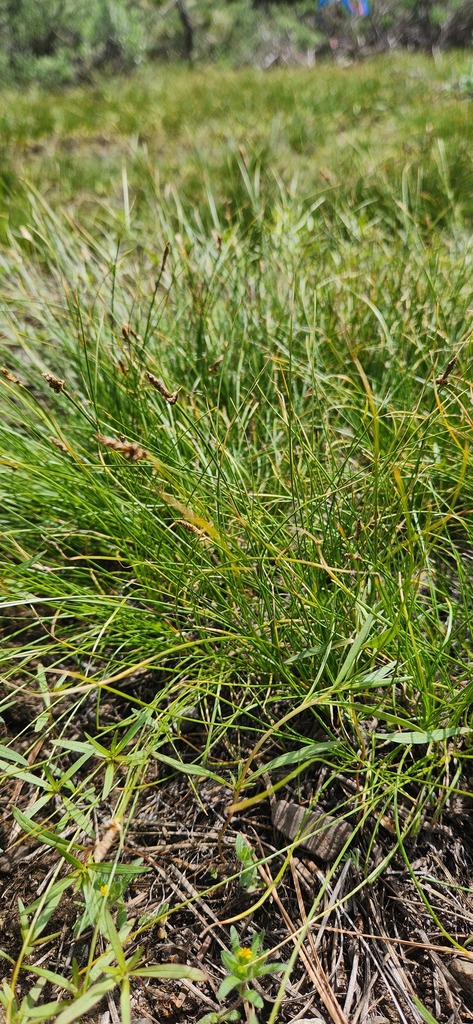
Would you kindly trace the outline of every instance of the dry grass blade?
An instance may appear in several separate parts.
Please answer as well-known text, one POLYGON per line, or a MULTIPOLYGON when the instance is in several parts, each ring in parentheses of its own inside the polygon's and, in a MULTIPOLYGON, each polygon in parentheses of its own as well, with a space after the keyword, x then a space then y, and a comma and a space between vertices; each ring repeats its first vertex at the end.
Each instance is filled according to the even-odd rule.
MULTIPOLYGON (((334 993, 314 946, 309 952, 302 943, 297 952, 324 1005, 329 1013, 333 1024, 350 1024, 341 1007, 334 993)), ((301 929, 295 926, 281 900, 267 866, 258 865, 258 869, 266 885, 272 887, 272 896, 287 927, 294 944, 298 946, 301 929)), ((308 924, 305 919, 303 926, 308 924)))

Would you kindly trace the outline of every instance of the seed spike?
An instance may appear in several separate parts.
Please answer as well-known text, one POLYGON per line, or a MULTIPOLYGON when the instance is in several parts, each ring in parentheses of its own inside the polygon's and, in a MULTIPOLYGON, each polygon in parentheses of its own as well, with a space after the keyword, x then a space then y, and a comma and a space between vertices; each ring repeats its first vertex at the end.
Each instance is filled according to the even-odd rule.
POLYGON ((137 443, 127 441, 123 434, 118 438, 99 434, 95 436, 95 440, 101 445, 117 452, 126 460, 132 462, 136 462, 145 459, 149 456, 149 452, 137 443))
POLYGON ((150 372, 148 370, 147 374, 147 378, 152 385, 162 396, 169 405, 173 405, 177 402, 179 391, 170 392, 166 387, 162 380, 150 372))
POLYGON ((60 379, 54 375, 49 373, 43 373, 42 376, 45 380, 51 389, 57 393, 63 392, 66 382, 67 381, 60 379))
POLYGON ((167 241, 164 250, 160 270, 160 276, 164 272, 166 264, 171 248, 169 241, 167 241))
POLYGON ((26 386, 22 380, 14 375, 7 367, 1 367, 0 372, 8 381, 19 386, 24 387, 26 386))

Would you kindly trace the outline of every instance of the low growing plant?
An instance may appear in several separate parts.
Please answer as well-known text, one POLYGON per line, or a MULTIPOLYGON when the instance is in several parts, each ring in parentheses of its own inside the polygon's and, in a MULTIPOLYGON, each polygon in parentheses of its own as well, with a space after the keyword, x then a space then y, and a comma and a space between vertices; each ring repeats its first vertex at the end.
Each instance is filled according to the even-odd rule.
POLYGON ((241 834, 238 834, 235 843, 235 849, 236 855, 242 866, 239 879, 241 887, 246 891, 250 893, 254 892, 262 887, 262 883, 259 877, 254 853, 252 849, 241 834))
MULTIPOLYGON (((227 973, 219 987, 217 995, 220 1000, 225 999, 232 990, 236 989, 241 999, 260 1009, 264 1006, 263 998, 252 986, 254 980, 268 974, 273 974, 284 970, 286 964, 279 962, 267 962, 264 947, 264 930, 255 933, 252 940, 251 947, 241 946, 237 930, 232 926, 230 930, 231 951, 223 950, 221 954, 222 963, 227 973)), ((257 1024, 257 1018, 253 1011, 251 1018, 253 1024, 257 1024)))

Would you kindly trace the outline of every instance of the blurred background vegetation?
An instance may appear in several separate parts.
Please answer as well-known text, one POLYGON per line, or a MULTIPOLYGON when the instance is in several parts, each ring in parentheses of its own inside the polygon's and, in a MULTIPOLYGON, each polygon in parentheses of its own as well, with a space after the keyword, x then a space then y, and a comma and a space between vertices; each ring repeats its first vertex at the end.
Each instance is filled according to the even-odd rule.
POLYGON ((372 0, 370 16, 350 18, 339 3, 317 11, 317 0, 297 0, 282 2, 275 0, 107 0, 7 0, 0 0, 0 80, 5 84, 37 82, 51 87, 93 79, 96 71, 124 72, 140 64, 173 61, 205 62, 217 60, 233 67, 252 65, 265 68, 296 64, 311 65, 321 56, 332 51, 343 57, 376 53, 399 46, 425 50, 470 46, 473 40, 473 0, 372 0))

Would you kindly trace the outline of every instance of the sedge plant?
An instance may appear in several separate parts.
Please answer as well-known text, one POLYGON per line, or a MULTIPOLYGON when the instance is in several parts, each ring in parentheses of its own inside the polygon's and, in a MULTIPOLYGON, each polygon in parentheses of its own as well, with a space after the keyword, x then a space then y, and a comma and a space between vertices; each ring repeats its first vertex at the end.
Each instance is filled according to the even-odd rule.
MULTIPOLYGON (((439 821, 455 796, 466 792, 471 728, 472 531, 471 416, 471 243, 466 142, 473 122, 450 90, 436 91, 443 69, 420 62, 418 75, 405 75, 405 57, 397 65, 325 70, 327 117, 317 108, 318 163, 314 160, 314 80, 297 76, 298 106, 284 76, 221 78, 214 122, 207 123, 209 82, 193 78, 196 126, 206 171, 188 152, 189 78, 167 97, 169 134, 153 135, 154 104, 167 99, 164 79, 143 96, 139 78, 128 84, 118 111, 111 83, 104 84, 103 118, 131 153, 125 218, 122 174, 116 195, 116 154, 98 161, 90 139, 96 95, 63 95, 54 107, 51 146, 28 157, 36 188, 17 190, 1 225, 0 550, 2 605, 0 782, 20 795, 9 822, 14 854, 30 843, 53 859, 39 902, 28 896, 20 907, 21 950, 2 947, 8 974, 2 998, 5 1013, 38 1019, 90 1011, 106 990, 119 989, 124 1021, 138 973, 173 965, 154 963, 153 915, 135 918, 129 891, 149 878, 141 872, 133 827, 150 802, 178 783, 203 814, 210 814, 205 786, 225 805, 259 815, 266 768, 274 781, 356 824, 357 901, 398 855, 435 927, 448 942, 456 919, 412 864, 412 850, 427 821, 439 821), (57 950, 55 912, 73 894, 69 936, 89 945, 79 971, 57 950), (115 858, 107 869, 88 865, 112 819, 122 824, 115 858), (255 116, 245 146, 229 144, 225 118, 250 104, 255 116), (59 182, 54 132, 71 131, 81 117, 80 152, 63 161, 59 182), (50 999, 32 976, 54 952, 59 957, 50 999), (162 144, 167 187, 161 186, 152 157, 162 144), (371 863, 385 826, 390 844, 384 860, 371 863), (150 146, 126 134, 139 116, 150 146), (364 104, 367 90, 376 97, 376 119, 364 104)), ((253 943, 246 948, 232 932, 220 993, 260 1009, 255 981, 269 969, 258 919, 253 943)), ((266 889, 259 892, 250 845, 228 839, 245 901, 268 906, 266 889)), ((45 98, 9 104, 9 155, 25 157, 24 132, 45 98)), ((208 896, 221 897, 224 884, 209 848, 208 896)), ((187 890, 169 909, 169 928, 185 902, 194 908, 198 897, 187 890)))

